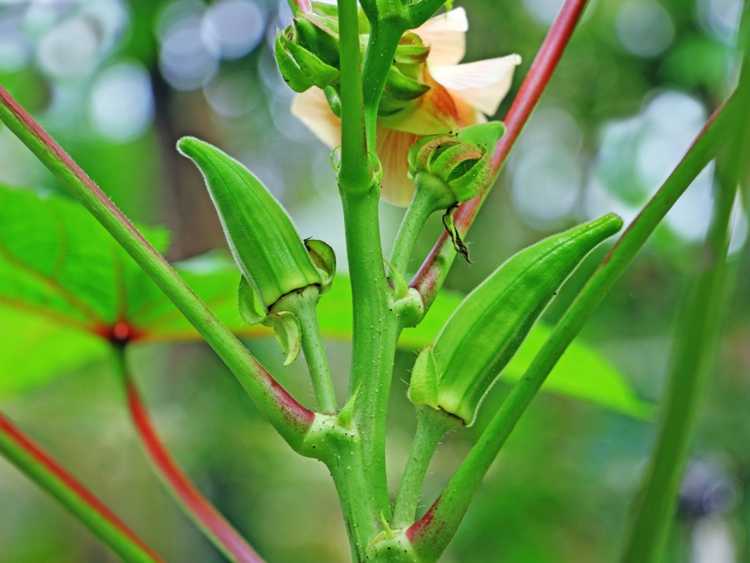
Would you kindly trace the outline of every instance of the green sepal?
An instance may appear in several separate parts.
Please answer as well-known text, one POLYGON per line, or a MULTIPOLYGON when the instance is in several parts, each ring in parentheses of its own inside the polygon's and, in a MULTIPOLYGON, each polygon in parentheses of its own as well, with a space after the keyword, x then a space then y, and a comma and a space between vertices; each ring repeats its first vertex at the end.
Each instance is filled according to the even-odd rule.
POLYGON ((622 228, 622 220, 613 213, 547 238, 513 255, 463 300, 442 328, 431 347, 424 352, 414 369, 408 397, 416 404, 423 404, 460 418, 468 426, 472 425, 484 398, 559 288, 591 250, 622 228))
POLYGON ((336 274, 336 258, 335 253, 331 246, 321 240, 313 239, 306 239, 304 242, 312 260, 321 277, 321 285, 320 292, 323 293, 329 289, 336 274))
POLYGON ((325 95, 329 106, 331 110, 337 117, 341 118, 341 101, 339 93, 337 89, 333 86, 329 86, 323 89, 325 95))
POLYGON ((433 352, 432 345, 422 350, 418 356, 412 369, 409 388, 408 389, 408 399, 416 406, 420 406, 424 405, 436 410, 440 410, 439 397, 439 376, 433 352))
POLYGON ((408 102, 415 100, 421 97, 431 89, 429 85, 422 83, 418 80, 410 77, 393 65, 388 72, 385 86, 384 97, 389 98, 395 101, 408 102))
POLYGON ((339 78, 340 73, 338 69, 324 62, 317 56, 303 47, 291 41, 288 44, 288 48, 298 64, 301 70, 309 75, 313 84, 321 88, 324 88, 331 84, 339 78))
POLYGON ((248 324, 253 325, 260 324, 266 319, 268 312, 257 289, 242 275, 238 290, 238 298, 239 310, 242 317, 248 324))
POLYGON ((284 366, 287 366, 294 362, 299 355, 301 347, 301 327, 296 315, 288 311, 273 311, 266 319, 263 323, 272 328, 275 336, 285 354, 284 366))
MULTIPOLYGON (((380 117, 390 117, 407 111, 416 106, 422 96, 428 92, 431 88, 430 86, 421 82, 418 77, 409 76, 405 71, 396 64, 389 69, 383 93, 379 110, 380 117)), ((412 74, 419 76, 421 72, 412 72, 412 74)))

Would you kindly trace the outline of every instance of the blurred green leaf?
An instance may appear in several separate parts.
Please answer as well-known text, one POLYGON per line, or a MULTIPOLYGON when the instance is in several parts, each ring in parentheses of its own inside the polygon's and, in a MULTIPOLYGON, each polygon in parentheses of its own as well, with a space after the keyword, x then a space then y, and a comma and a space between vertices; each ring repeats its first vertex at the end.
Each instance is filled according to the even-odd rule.
MULTIPOLYGON (((43 197, 29 191, 4 188, 0 190, 0 298, 6 305, 29 309, 70 327, 94 333, 119 320, 129 319, 157 289, 111 237, 83 208, 72 202, 56 197, 43 197)), ((144 234, 156 247, 163 250, 169 244, 166 230, 148 229, 144 234)))
MULTIPOLYGON (((107 356, 105 336, 117 321, 127 323, 134 331, 135 343, 198 340, 198 334, 166 297, 83 208, 65 198, 40 196, 30 191, 0 188, 0 346, 0 365, 13 367, 0 374, 0 394, 7 394, 47 382, 54 377, 107 356)), ((546 389, 590 401, 628 415, 644 416, 648 410, 636 397, 620 373, 596 351, 578 341, 571 346, 549 378, 546 389)), ((218 317, 240 336, 249 338, 270 336, 270 330, 262 326, 248 326, 240 317, 236 303, 240 274, 228 254, 218 251, 175 264, 178 271, 218 317)), ((346 276, 338 276, 332 287, 320 300, 319 317, 323 334, 330 339, 348 340, 351 336, 352 315, 350 285, 346 276)), ((440 295, 419 327, 405 330, 399 345, 415 350, 428 344, 462 299, 458 294, 446 292, 440 295)), ((515 381, 521 376, 550 332, 544 325, 536 326, 504 371, 501 381, 515 381)), ((168 234, 162 229, 146 229, 146 236, 162 251, 168 246, 168 234)))
POLYGON ((84 365, 105 359, 109 352, 108 347, 103 340, 85 332, 71 329, 63 324, 52 322, 45 316, 37 315, 21 309, 0 305, 0 366, 4 367, 0 373, 0 396, 7 396, 26 389, 46 384, 57 376, 67 373, 84 365))
POLYGON ((663 64, 663 71, 666 78, 684 88, 693 89, 704 88, 712 92, 719 94, 724 83, 731 53, 731 49, 726 45, 703 35, 691 34, 678 43, 668 54, 663 64))

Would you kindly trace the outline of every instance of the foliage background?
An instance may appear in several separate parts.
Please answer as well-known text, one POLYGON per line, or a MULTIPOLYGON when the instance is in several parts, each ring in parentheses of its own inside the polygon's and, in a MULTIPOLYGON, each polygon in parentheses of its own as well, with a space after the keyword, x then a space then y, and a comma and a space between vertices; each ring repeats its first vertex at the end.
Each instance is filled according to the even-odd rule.
MULTIPOLYGON (((197 173, 173 149, 178 137, 191 133, 219 144, 253 169, 288 207, 303 235, 329 240, 345 265, 342 221, 327 152, 289 113, 291 94, 276 73, 271 50, 273 34, 288 15, 283 3, 272 0, 130 0, 0 0, 0 82, 24 103, 125 210, 140 223, 166 225, 173 231, 172 259, 184 258, 224 244, 219 226, 197 173)), ((741 3, 737 0, 593 0, 543 100, 470 237, 473 264, 457 264, 448 286, 468 291, 513 251, 551 232, 609 209, 630 217, 667 174, 728 86, 732 39, 741 3)), ((444 560, 477 563, 501 560, 508 563, 614 562, 637 479, 653 437, 653 425, 567 398, 542 394, 517 429, 444 560)), ((346 561, 347 549, 333 489, 323 465, 295 457, 259 418, 237 384, 204 345, 151 346, 137 353, 135 368, 162 435, 197 483, 270 561, 346 561)), ((173 504, 150 472, 129 425, 117 379, 106 364, 92 364, 25 393, 0 396, 0 407, 80 476, 169 561, 218 561, 222 560, 173 504)), ((750 562, 750 424, 747 417, 750 364, 747 222, 737 208, 733 249, 737 282, 712 383, 708 391, 671 549, 672 562, 750 562)), ((659 399, 676 313, 699 256, 698 244, 711 214, 711 170, 697 180, 583 335, 616 364, 644 400, 659 399)), ((3 461, 0 467, 0 563, 115 561, 112 555, 60 508, 3 461)), ((472 24, 467 61, 519 52, 525 61, 515 82, 517 88, 561 0, 462 0, 472 24)), ((6 130, 0 130, 0 183, 53 193, 60 188, 6 130)), ((391 419, 393 435, 390 463, 394 480, 403 463, 413 422, 403 391, 413 353, 398 356, 399 373, 391 419)), ((430 473, 428 485, 435 493, 468 446, 470 436, 455 436, 446 443, 430 473)), ((301 365, 280 371, 280 356, 272 341, 250 344, 263 361, 277 368, 283 382, 308 397, 301 365)), ((329 343, 339 375, 345 373, 349 360, 347 343, 329 343)), ((385 239, 395 230, 401 210, 383 207, 385 239)), ((12 347, 15 328, 0 311, 0 341, 12 347)), ((440 228, 436 220, 419 246, 425 253, 440 228)), ((13 377, 14 365, 2 365, 0 378, 13 377)), ((26 355, 45 355, 45 349, 29 349, 26 355)), ((559 304, 546 314, 555 319, 559 304)))

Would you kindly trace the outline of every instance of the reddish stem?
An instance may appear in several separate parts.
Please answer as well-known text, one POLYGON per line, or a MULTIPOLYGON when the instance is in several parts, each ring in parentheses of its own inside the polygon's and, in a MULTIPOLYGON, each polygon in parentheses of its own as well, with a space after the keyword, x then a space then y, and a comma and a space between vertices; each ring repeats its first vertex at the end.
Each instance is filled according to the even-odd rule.
POLYGON ((241 563, 262 563, 263 561, 232 526, 198 490, 176 463, 158 437, 141 396, 131 376, 125 371, 125 384, 129 411, 133 422, 147 454, 160 475, 184 504, 190 515, 196 519, 200 526, 204 527, 222 550, 231 556, 232 560, 241 563))
POLYGON ((77 497, 105 520, 156 561, 164 561, 150 548, 98 498, 64 469, 18 428, 4 415, 0 412, 0 431, 5 437, 27 453, 41 466, 58 480, 77 497))
POLYGON ((293 3, 298 7, 301 12, 305 13, 310 12, 312 11, 312 7, 311 0, 293 0, 293 3))
MULTIPOLYGON (((506 132, 497 144, 492 163, 495 176, 499 173, 513 147, 549 82, 589 0, 566 0, 562 8, 548 32, 504 120, 506 128, 506 132)), ((440 236, 411 282, 411 286, 419 291, 425 303, 429 305, 434 299, 452 261, 452 253, 449 258, 451 239, 444 231, 440 236)), ((495 182, 489 184, 486 192, 461 205, 454 215, 455 225, 464 236, 470 229, 489 190, 495 182)))

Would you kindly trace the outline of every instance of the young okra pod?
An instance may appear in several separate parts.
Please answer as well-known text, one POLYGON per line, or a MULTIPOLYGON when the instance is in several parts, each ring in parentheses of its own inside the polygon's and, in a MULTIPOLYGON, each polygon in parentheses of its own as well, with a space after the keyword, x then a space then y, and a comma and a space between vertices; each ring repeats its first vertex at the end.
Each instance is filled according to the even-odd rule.
POLYGON ((591 250, 622 228, 622 220, 614 214, 610 214, 545 239, 512 256, 465 298, 443 327, 431 346, 422 351, 413 369, 409 392, 410 400, 416 405, 425 405, 457 417, 468 427, 472 424, 483 399, 525 338, 533 325, 562 284, 591 250))
POLYGON ((335 257, 331 249, 323 242, 314 240, 302 241, 288 214, 262 183, 242 164, 208 143, 192 137, 185 137, 178 142, 178 150, 192 160, 203 174, 207 188, 218 213, 230 250, 242 275, 239 292, 240 298, 240 310, 247 321, 254 324, 263 322, 273 327, 283 347, 287 352, 287 362, 293 361, 299 349, 299 326, 293 310, 289 312, 284 296, 310 288, 316 291, 303 293, 315 299, 330 286, 335 270, 335 257))

